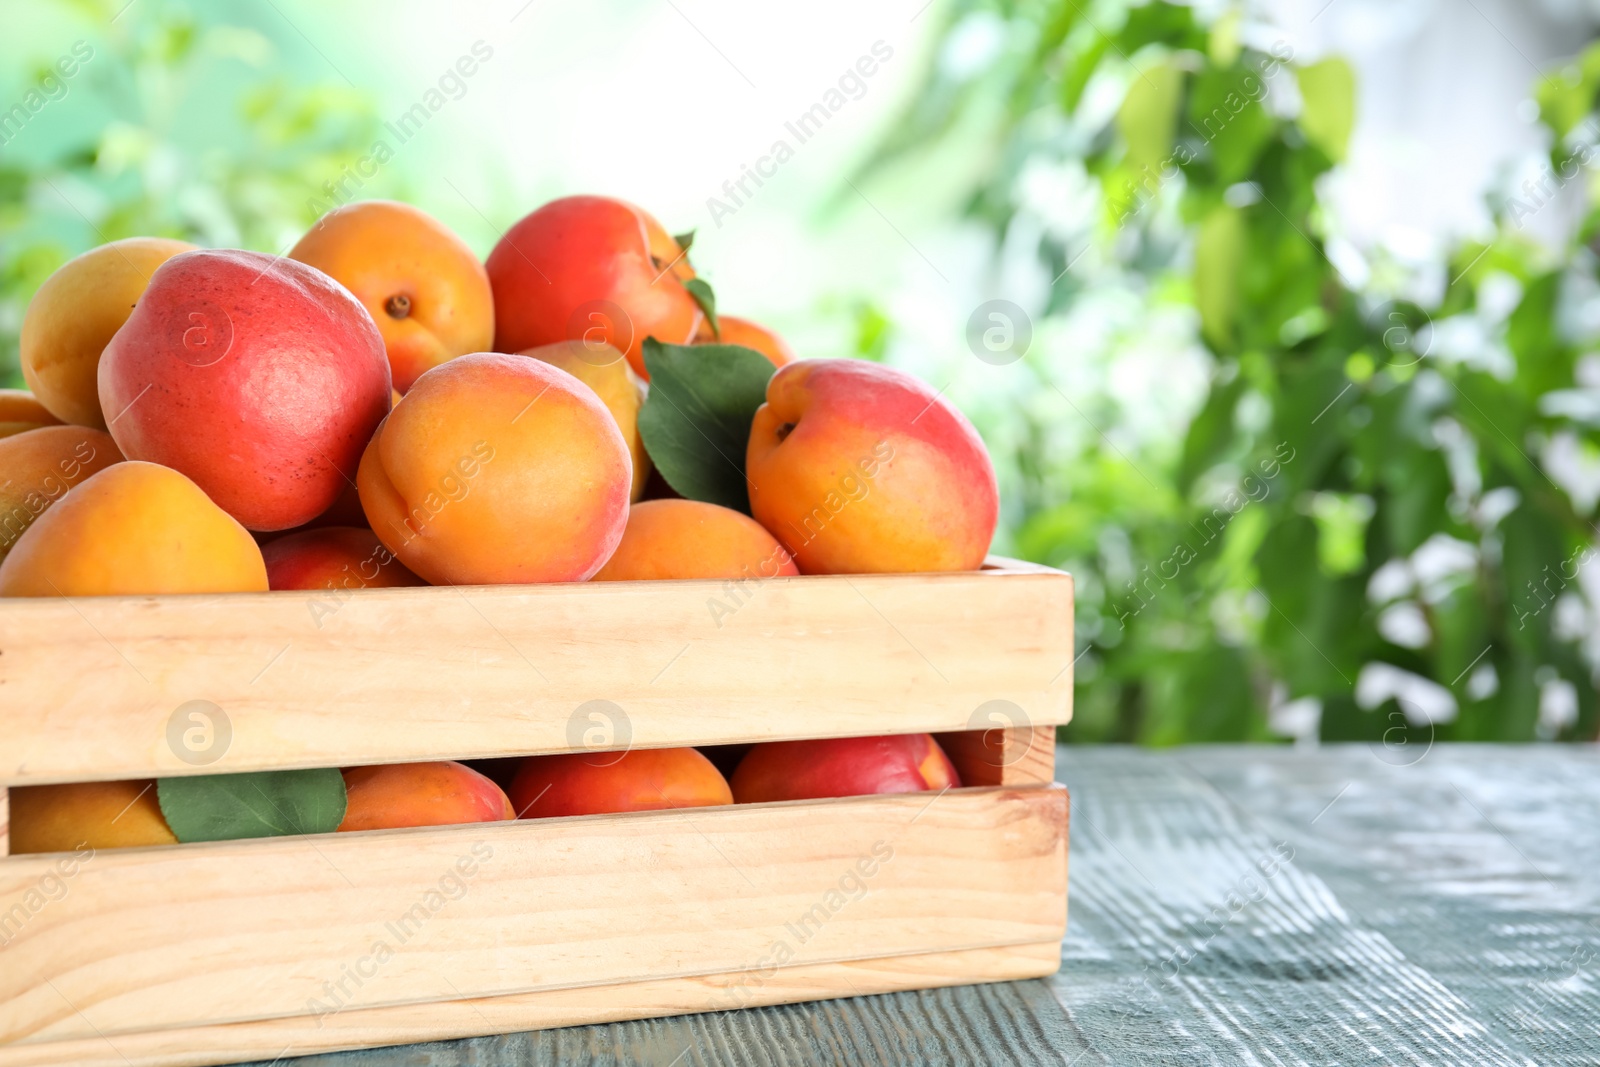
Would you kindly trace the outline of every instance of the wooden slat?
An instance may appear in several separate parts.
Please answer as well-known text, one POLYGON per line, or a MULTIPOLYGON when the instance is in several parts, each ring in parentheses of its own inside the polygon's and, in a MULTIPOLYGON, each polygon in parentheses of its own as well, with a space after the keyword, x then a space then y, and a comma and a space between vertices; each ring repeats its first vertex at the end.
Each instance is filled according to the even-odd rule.
POLYGON ((9 789, 0 785, 0 858, 6 857, 9 853, 9 789))
MULTIPOLYGON (((728 998, 725 976, 673 978, 416 1005, 348 1010, 319 1020, 299 1017, 5 1047, 0 1047, 0 1067, 201 1067, 249 1058, 267 1060, 341 1050, 663 1016, 675 1016, 717 1010, 728 998)), ((789 967, 738 995, 743 1007, 1042 977, 1059 967, 1060 941, 1055 939, 1038 943, 789 967)))
POLYGON ((971 730, 938 734, 937 739, 951 759, 966 786, 986 786, 1044 784, 1054 780, 1056 743, 1054 726, 1040 726, 971 730))
MULTIPOLYGON (((76 867, 65 889, 30 911, 5 949, 0 976, 0 1043, 64 1041, 330 1011, 711 974, 759 985, 772 967, 1041 942, 1060 937, 1065 927, 1066 795, 1059 786, 867 797, 419 830, 103 851, 76 867)), ((57 856, 17 856, 0 865, 0 908, 22 900, 54 870, 57 856)))
POLYGON ((974 573, 801 577, 733 585, 706 581, 365 590, 343 598, 295 593, 186 597, 7 600, 0 607, 0 785, 11 785, 565 751, 601 740, 644 747, 964 729, 979 706, 1005 700, 1041 727, 1071 718, 1072 580, 1057 571, 1006 564, 974 573))

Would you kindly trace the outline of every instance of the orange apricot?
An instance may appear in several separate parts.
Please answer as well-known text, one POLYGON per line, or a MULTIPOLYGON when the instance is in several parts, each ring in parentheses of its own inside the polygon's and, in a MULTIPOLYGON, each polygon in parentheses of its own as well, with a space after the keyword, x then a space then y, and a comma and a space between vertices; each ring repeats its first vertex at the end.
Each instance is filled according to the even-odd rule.
POLYGON ((137 780, 13 787, 10 796, 10 850, 17 854, 174 844, 178 842, 160 811, 154 780, 137 780))
POLYGON ((46 510, 75 485, 123 458, 109 434, 84 426, 48 426, 0 438, 0 562, 26 530, 46 510))
POLYGON ((267 591, 267 576, 260 550, 247 530, 213 503, 191 480, 172 469, 141 461, 117 462, 82 481, 39 516, 13 546, 0 567, 0 596, 88 596, 267 591))
POLYGON ((346 816, 338 827, 338 832, 504 821, 515 817, 506 793, 490 779, 457 761, 428 762, 357 767, 343 771, 347 792, 346 816))
POLYGON ((369 528, 329 526, 295 532, 273 540, 261 548, 271 590, 333 590, 417 586, 426 584, 400 563, 369 528))
POLYGON ((53 415, 26 389, 0 389, 0 438, 47 426, 62 426, 62 421, 53 415))
POLYGON ((616 581, 696 578, 741 580, 795 575, 799 573, 787 550, 759 524, 744 514, 715 504, 683 499, 665 499, 640 502, 631 508, 620 545, 603 567, 593 576, 595 581, 616 581))
POLYGON ((732 794, 739 803, 793 800, 944 789, 962 784, 954 766, 930 734, 804 740, 755 744, 740 762, 731 779, 732 794))
POLYGON ((196 248, 190 243, 163 238, 135 237, 107 243, 73 258, 48 277, 35 294, 26 311, 19 340, 21 369, 28 385, 41 404, 61 421, 106 430, 107 424, 101 408, 96 375, 102 351, 127 319, 143 294, 155 269, 174 256, 196 248))
POLYGON ((408 568, 432 584, 498 584, 586 580, 602 566, 622 536, 631 485, 631 460, 617 424, 595 393, 571 375, 547 363, 517 355, 481 353, 458 357, 425 374, 380 426, 362 457, 357 478, 362 504, 377 536, 408 568))
POLYGON ((593 390, 615 419, 629 449, 633 464, 633 477, 630 500, 637 501, 643 496, 646 484, 653 469, 637 427, 637 416, 643 401, 643 386, 619 350, 604 342, 564 341, 525 350, 521 354, 551 364, 571 374, 593 390))
POLYGON ((519 819, 722 805, 733 802, 727 782, 707 757, 692 748, 666 748, 622 752, 573 753, 528 757, 519 769, 508 792, 519 819))
POLYGON ((487 272, 469 247, 454 233, 430 215, 410 205, 385 199, 351 203, 329 212, 290 250, 289 257, 321 270, 348 288, 365 306, 382 334, 392 371, 394 389, 402 395, 422 373, 456 356, 490 349, 494 336, 494 305, 487 272))
POLYGON ((728 315, 718 315, 719 332, 713 335, 707 323, 696 338, 696 344, 718 343, 739 345, 750 348, 762 354, 778 368, 796 360, 796 355, 784 339, 772 331, 750 320, 728 315))

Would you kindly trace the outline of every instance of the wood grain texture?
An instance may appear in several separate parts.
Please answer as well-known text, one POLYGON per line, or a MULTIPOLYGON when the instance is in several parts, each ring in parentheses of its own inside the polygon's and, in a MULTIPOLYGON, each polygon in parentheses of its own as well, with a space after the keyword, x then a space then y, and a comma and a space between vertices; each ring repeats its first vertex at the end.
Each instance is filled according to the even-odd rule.
MULTIPOLYGON (((102 851, 78 864, 61 891, 34 908, 5 947, 0 977, 0 1043, 78 1041, 160 1029, 683 976, 724 973, 738 986, 761 988, 781 966, 1034 943, 1059 937, 1065 928, 1066 796, 1058 786, 893 795, 358 834, 102 851)), ((0 865, 0 902, 20 901, 52 877, 58 856, 14 857, 0 865)), ((738 1006, 733 996, 707 1008, 738 1006)))
POLYGON ((0 859, 9 855, 9 820, 10 816, 9 803, 9 789, 0 785, 0 859))
MULTIPOLYGON (((110 1036, 0 1048, 0 1067, 204 1067, 250 1057, 299 1057, 332 1050, 381 1047, 404 1043, 667 1016, 683 1016, 710 1011, 727 998, 726 977, 687 977, 415 1005, 347 1010, 319 1020, 303 1017, 110 1036)), ((738 994, 743 1008, 993 981, 1011 981, 1046 976, 1059 966, 1059 940, 1042 943, 789 967, 738 994)))
POLYGON ((342 596, 290 593, 213 596, 6 600, 0 609, 0 786, 563 751, 584 747, 643 747, 966 729, 977 708, 994 700, 1015 704, 1035 726, 1065 723, 1072 713, 1072 578, 1047 569, 1005 564, 974 573, 800 577, 748 582, 745 587, 704 581, 363 590, 342 596), (210 707, 206 731, 187 735, 184 707, 210 707), (609 732, 601 744, 586 739, 596 721, 609 732))
POLYGON ((1276 1064, 1448 1064, 1463 1067, 1579 1067, 1600 1061, 1600 752, 1593 746, 1418 745, 1415 727, 1407 747, 1344 745, 1314 749, 1202 747, 1162 752, 1064 748, 1060 776, 1073 787, 1073 907, 1061 973, 1051 980, 1075 1030, 1088 1040, 1080 1065, 1137 1063, 1276 1064))

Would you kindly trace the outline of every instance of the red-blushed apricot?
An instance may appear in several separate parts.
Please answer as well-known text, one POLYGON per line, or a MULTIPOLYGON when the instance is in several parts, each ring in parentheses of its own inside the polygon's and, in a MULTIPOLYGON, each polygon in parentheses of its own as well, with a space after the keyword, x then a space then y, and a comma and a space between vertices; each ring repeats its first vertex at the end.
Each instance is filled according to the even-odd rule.
POLYGON ((739 803, 793 800, 944 789, 961 785, 955 769, 935 740, 928 733, 871 737, 806 740, 755 744, 740 762, 731 779, 732 794, 739 803))
POLYGON ((300 526, 327 510, 355 470, 367 441, 390 407, 390 371, 380 335, 369 314, 344 287, 320 271, 292 260, 237 250, 201 250, 177 255, 158 268, 132 316, 106 347, 99 368, 100 398, 110 417, 110 431, 127 458, 163 463, 190 477, 221 507, 251 529, 274 530, 300 526))
POLYGON ((704 325, 696 339, 696 344, 733 344, 750 348, 762 354, 778 368, 797 360, 795 354, 788 344, 776 333, 750 320, 728 315, 718 315, 719 332, 713 333, 708 324, 704 325))
POLYGON ((40 515, 15 543, 0 567, 0 596, 66 596, 133 595, 267 591, 267 575, 260 551, 248 530, 214 504, 193 481, 175 471, 150 462, 117 462, 82 481, 40 515))
POLYGON ((300 531, 274 539, 261 549, 270 587, 274 590, 340 590, 413 586, 426 584, 420 578, 403 566, 370 529, 330 526, 300 531))
POLYGON ((768 384, 766 400, 754 417, 747 452, 747 474, 752 515, 790 550, 803 574, 917 572, 979 569, 991 544, 998 517, 998 490, 994 471, 983 442, 966 418, 930 387, 902 371, 857 359, 802 360, 778 369, 768 384))
POLYGON ((62 425, 62 420, 50 413, 30 392, 20 389, 0 389, 0 438, 2 438, 42 427, 62 425))
POLYGON ((138 780, 14 787, 10 791, 10 851, 15 854, 71 851, 174 844, 178 841, 166 823, 159 807, 155 781, 138 780))
POLYGON ((26 381, 43 406, 64 422, 105 430, 107 417, 102 411, 96 373, 104 349, 131 314, 157 268, 175 255, 193 250, 196 246, 182 241, 150 237, 134 237, 107 243, 73 258, 51 275, 36 292, 24 317, 19 342, 21 368, 26 381))
POLYGON ((573 375, 594 391, 614 417, 629 449, 633 464, 633 478, 630 499, 636 501, 641 498, 653 468, 637 427, 637 416, 643 400, 643 383, 635 376, 621 352, 605 343, 591 344, 581 341, 566 341, 530 349, 520 354, 549 363, 573 375))
POLYGON ((339 832, 505 821, 515 817, 506 793, 491 780, 460 762, 447 761, 356 767, 343 771, 347 793, 346 815, 338 828, 339 832))
POLYGON ((35 519, 75 485, 123 458, 109 434, 85 426, 48 426, 0 438, 0 562, 35 519))
POLYGON ((517 355, 479 353, 456 358, 423 375, 377 431, 363 456, 357 479, 363 507, 377 536, 408 568, 432 584, 505 584, 586 580, 599 569, 621 540, 632 477, 628 450, 614 419, 593 391, 567 373, 544 362, 517 355))
POLYGON ((632 506, 620 544, 605 565, 594 576, 595 581, 620 581, 697 578, 742 580, 797 575, 798 571, 787 551, 759 524, 740 512, 710 503, 680 499, 645 501, 632 506))
POLYGON ((495 302, 496 350, 516 352, 566 339, 607 343, 623 351, 639 376, 649 378, 642 359, 642 341, 650 335, 665 343, 689 344, 705 317, 684 283, 695 276, 682 247, 649 213, 620 200, 594 196, 573 196, 549 202, 512 226, 492 251, 486 263, 495 302))
POLYGON ((326 213, 289 253, 289 257, 317 268, 347 287, 370 313, 384 339, 396 391, 403 394, 420 374, 456 356, 489 349, 494 340, 494 307, 487 272, 468 246, 442 223, 413 206, 385 199, 351 203, 326 213))
POLYGON ((519 769, 508 792, 518 818, 537 818, 722 805, 733 802, 726 779, 704 755, 690 747, 613 752, 573 753, 528 757, 519 769))

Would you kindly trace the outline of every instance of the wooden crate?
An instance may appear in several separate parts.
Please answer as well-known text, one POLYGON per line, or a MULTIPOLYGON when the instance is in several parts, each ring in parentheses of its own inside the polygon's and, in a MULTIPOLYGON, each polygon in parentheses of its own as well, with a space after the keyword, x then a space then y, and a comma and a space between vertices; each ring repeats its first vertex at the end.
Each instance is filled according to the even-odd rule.
POLYGON ((933 731, 964 775, 961 790, 53 855, 4 856, 0 871, 0 1064, 210 1064, 415 1041, 1045 975, 1057 969, 1066 915, 1067 794, 1053 783, 1054 728, 1072 713, 1072 582, 1063 573, 997 559, 980 573, 365 591, 354 593, 16 600, 0 606, 0 786, 571 751, 933 731), (211 732, 187 733, 197 707, 213 722, 211 732))

